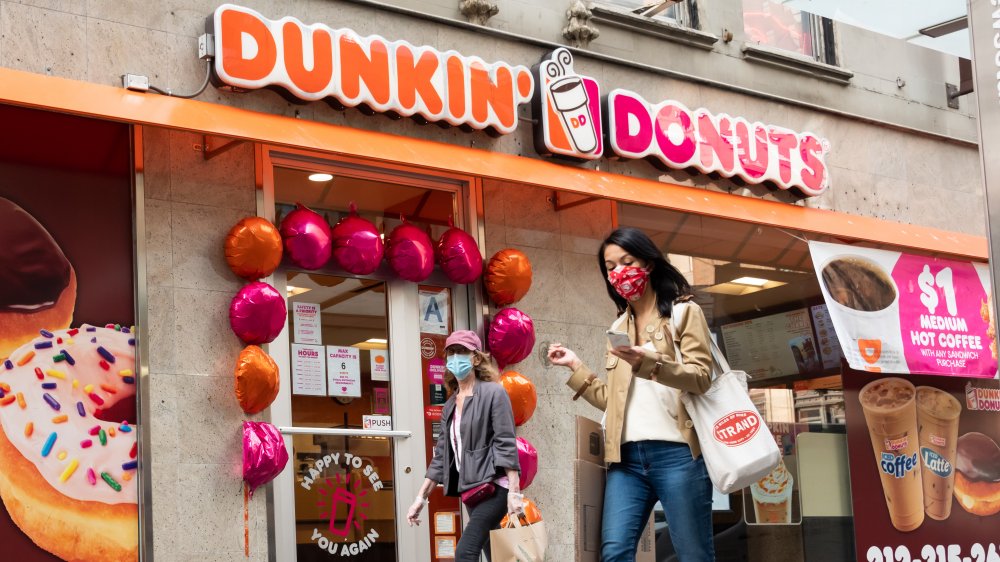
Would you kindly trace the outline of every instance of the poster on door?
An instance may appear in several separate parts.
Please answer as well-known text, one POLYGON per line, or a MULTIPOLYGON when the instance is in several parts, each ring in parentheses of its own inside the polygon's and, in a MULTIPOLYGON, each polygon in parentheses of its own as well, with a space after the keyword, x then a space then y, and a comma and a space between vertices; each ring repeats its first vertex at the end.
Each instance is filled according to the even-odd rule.
POLYGON ((995 380, 917 375, 897 376, 876 376, 864 371, 846 370, 843 377, 846 404, 849 460, 857 559, 875 562, 918 561, 928 562, 985 561, 1000 559, 997 529, 1000 525, 1000 382, 995 380))
POLYGON ((914 373, 970 377, 993 378, 997 372, 996 330, 988 295, 992 291, 987 264, 951 260, 882 250, 816 242, 810 242, 809 248, 823 296, 845 357, 853 369, 875 372, 906 374, 914 373))
POLYGON ((326 396, 326 362, 324 358, 324 346, 297 344, 291 344, 292 356, 292 393, 295 395, 326 396))
POLYGON ((322 345, 321 313, 319 304, 315 303, 297 302, 292 302, 294 343, 322 345))
POLYGON ((420 323, 420 330, 422 334, 448 335, 449 331, 450 310, 450 298, 448 292, 434 289, 425 290, 421 289, 419 293, 420 323))
POLYGON ((326 346, 327 370, 327 388, 329 396, 340 397, 361 397, 361 389, 360 350, 355 347, 326 346))
POLYGON ((370 350, 370 366, 371 380, 374 381, 386 382, 390 381, 390 371, 389 354, 387 350, 370 350))

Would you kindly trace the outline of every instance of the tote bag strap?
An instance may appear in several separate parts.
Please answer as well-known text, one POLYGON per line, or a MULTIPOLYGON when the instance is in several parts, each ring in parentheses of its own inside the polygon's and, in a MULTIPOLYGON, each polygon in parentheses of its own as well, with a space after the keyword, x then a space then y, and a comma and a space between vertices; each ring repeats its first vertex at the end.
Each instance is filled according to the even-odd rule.
MULTIPOLYGON (((679 320, 680 316, 692 304, 686 301, 672 304, 672 311, 669 325, 675 350, 675 358, 678 363, 683 364, 683 360, 678 342, 678 336, 675 332, 674 320, 679 320)), ((713 379, 731 370, 728 361, 718 346, 713 338, 709 336, 710 351, 713 362, 716 368, 713 373, 713 379)))

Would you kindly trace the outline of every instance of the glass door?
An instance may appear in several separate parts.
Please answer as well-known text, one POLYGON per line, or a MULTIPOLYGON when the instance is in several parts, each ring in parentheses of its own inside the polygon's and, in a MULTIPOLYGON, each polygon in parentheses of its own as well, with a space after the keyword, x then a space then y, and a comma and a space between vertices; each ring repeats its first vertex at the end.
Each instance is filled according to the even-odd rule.
MULTIPOLYGON (((272 408, 272 421, 285 434, 291 465, 274 482, 275 553, 278 560, 305 562, 333 560, 372 561, 447 561, 461 530, 459 503, 436 493, 420 527, 409 528, 404 516, 423 480, 435 421, 429 405, 443 403, 443 389, 434 378, 443 347, 427 333, 469 326, 472 291, 453 285, 437 270, 422 284, 399 280, 384 261, 372 275, 351 275, 332 261, 318 270, 306 271, 286 263, 273 277, 273 284, 288 297, 287 329, 268 348, 283 373, 280 393, 272 408)), ((296 154, 270 155, 265 159, 265 208, 272 208, 276 222, 302 202, 333 225, 353 207, 386 238, 404 218, 437 239, 452 220, 458 224, 475 225, 475 217, 466 216, 463 202, 469 186, 464 182, 428 178, 411 173, 321 162, 296 154)))

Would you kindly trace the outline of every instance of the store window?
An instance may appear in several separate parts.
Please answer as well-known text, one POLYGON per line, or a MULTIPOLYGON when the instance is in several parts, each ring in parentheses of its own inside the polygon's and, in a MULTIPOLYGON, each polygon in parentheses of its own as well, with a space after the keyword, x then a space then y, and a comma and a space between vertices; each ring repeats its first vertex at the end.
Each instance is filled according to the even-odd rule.
POLYGON ((800 10, 787 7, 778 0, 742 0, 743 9, 744 29, 748 43, 769 47, 802 55, 827 64, 837 64, 833 38, 833 26, 830 20, 800 10))
POLYGON ((674 24, 683 27, 698 29, 698 14, 695 0, 670 1, 628 0, 602 0, 593 5, 598 8, 604 6, 626 10, 635 16, 674 24))

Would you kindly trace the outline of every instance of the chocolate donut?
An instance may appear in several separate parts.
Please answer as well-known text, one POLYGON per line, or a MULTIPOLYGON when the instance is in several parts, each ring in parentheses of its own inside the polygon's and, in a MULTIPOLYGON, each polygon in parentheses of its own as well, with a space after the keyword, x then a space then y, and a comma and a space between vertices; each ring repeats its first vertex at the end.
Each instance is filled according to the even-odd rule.
POLYGON ((956 461, 955 465, 956 473, 954 493, 960 505, 968 512, 981 516, 988 516, 1000 512, 1000 446, 989 436, 976 432, 969 432, 959 438, 957 445, 956 461))
POLYGON ((4 358, 23 343, 32 339, 41 329, 54 330, 66 328, 71 323, 76 297, 76 278, 72 266, 50 233, 30 214, 10 200, 0 198, 0 254, 0 358, 4 358))

